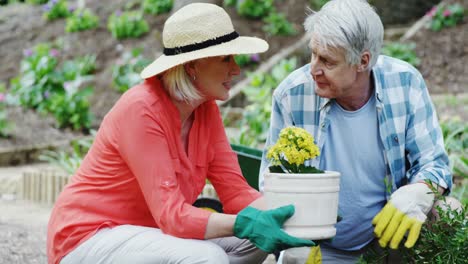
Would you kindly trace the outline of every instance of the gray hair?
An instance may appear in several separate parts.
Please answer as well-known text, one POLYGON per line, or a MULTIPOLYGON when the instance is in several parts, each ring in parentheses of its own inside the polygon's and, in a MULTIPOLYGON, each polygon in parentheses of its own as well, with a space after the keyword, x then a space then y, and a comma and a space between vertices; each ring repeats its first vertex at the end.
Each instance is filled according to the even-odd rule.
POLYGON ((162 78, 163 83, 165 88, 171 97, 178 101, 184 101, 188 103, 198 100, 202 98, 195 86, 194 86, 188 73, 186 72, 183 64, 174 67, 169 69, 163 73, 162 78))
POLYGON ((346 62, 352 65, 356 65, 360 63, 362 52, 369 51, 371 55, 371 59, 369 64, 369 68, 375 65, 382 46, 384 29, 380 18, 373 7, 364 0, 332 0, 323 6, 321 10, 310 14, 305 20, 304 25, 306 32, 310 35, 314 34, 314 39, 318 39, 319 45, 326 47, 341 48, 345 50, 346 62))

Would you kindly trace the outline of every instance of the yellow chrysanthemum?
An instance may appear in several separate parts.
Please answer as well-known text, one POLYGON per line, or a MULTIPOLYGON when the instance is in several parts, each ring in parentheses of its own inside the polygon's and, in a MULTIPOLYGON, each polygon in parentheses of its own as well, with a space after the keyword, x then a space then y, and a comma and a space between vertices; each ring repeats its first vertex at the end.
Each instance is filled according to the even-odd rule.
POLYGON ((304 129, 296 127, 286 127, 280 131, 279 137, 275 145, 270 148, 267 153, 267 158, 272 161, 272 165, 294 165, 296 168, 304 163, 305 161, 310 160, 320 155, 319 148, 315 145, 313 136, 304 129))

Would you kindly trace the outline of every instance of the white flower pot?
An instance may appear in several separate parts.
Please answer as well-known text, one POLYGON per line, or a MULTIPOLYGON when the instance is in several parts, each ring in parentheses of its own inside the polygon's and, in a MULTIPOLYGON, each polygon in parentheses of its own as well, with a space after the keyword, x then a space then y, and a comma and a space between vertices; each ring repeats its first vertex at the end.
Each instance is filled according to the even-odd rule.
POLYGON ((264 194, 268 208, 271 209, 290 204, 295 205, 295 214, 285 222, 283 229, 289 234, 301 238, 318 240, 334 237, 336 233, 335 225, 337 220, 339 184, 340 173, 333 171, 325 171, 327 172, 316 174, 297 174, 275 173, 266 172, 264 176, 264 194))

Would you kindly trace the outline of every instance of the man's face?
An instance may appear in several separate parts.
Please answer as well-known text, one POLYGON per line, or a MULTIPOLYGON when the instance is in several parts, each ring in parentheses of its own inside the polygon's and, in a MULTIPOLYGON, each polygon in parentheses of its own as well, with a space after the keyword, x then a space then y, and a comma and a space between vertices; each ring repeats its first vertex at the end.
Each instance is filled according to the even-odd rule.
POLYGON ((325 47, 320 45, 313 35, 310 43, 311 51, 311 74, 316 83, 315 90, 316 94, 322 97, 332 99, 337 99, 349 97, 353 95, 353 84, 355 84, 358 75, 357 66, 355 65, 350 65, 346 62, 344 49, 325 47))

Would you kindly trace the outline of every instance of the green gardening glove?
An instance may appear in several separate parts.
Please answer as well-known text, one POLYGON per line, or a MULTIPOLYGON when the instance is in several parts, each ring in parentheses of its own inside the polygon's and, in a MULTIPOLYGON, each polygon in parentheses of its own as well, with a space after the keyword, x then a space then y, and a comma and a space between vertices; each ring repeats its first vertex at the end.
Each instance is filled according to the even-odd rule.
POLYGON ((239 238, 246 238, 263 251, 270 253, 276 250, 282 250, 293 247, 313 246, 316 244, 312 241, 298 238, 291 236, 284 232, 281 228, 284 222, 293 215, 295 210, 293 205, 289 205, 273 209, 264 211, 256 209, 252 207, 247 207, 239 212, 235 221, 234 228, 234 235, 239 238))

